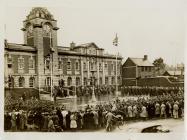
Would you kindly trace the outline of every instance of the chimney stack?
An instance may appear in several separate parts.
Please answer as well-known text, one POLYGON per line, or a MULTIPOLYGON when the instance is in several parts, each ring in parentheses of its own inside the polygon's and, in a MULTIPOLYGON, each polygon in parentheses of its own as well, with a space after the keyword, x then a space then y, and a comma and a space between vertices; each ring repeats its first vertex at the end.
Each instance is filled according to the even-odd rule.
POLYGON ((146 56, 145 54, 143 59, 145 62, 148 58, 147 54, 146 56))

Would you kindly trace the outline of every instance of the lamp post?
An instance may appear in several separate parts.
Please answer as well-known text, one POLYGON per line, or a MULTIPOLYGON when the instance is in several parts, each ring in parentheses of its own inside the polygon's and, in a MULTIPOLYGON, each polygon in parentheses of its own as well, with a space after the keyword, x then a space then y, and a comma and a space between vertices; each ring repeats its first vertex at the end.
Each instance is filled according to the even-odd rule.
POLYGON ((91 80, 92 86, 92 97, 90 101, 91 102, 96 102, 97 101, 95 95, 95 88, 94 90, 95 86, 95 82, 96 78, 94 76, 94 71, 90 71, 92 72, 92 76, 90 80, 91 80))

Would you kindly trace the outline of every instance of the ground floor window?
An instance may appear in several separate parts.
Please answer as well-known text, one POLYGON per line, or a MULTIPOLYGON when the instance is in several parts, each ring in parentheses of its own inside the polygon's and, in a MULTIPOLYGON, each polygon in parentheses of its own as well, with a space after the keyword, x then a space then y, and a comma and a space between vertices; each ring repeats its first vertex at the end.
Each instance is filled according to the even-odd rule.
POLYGON ((51 86, 51 77, 47 77, 47 78, 45 82, 46 87, 47 86, 51 86))
POLYGON ((34 77, 30 77, 29 80, 29 87, 34 87, 34 77))
POLYGON ((84 81, 84 85, 87 85, 87 78, 85 76, 84 81))
POLYGON ((24 87, 25 82, 25 78, 23 77, 19 77, 19 87, 24 87))
POLYGON ((10 87, 14 87, 14 78, 9 76, 8 79, 8 86, 10 87))
POLYGON ((109 84, 108 77, 105 77, 105 83, 106 85, 109 84))
POLYGON ((112 77, 111 82, 112 85, 116 84, 115 83, 115 77, 112 77))
POLYGON ((99 82, 100 85, 102 85, 102 77, 100 77, 99 82))
POLYGON ((78 77, 76 77, 76 86, 79 86, 80 84, 80 78, 78 77))
POLYGON ((72 84, 72 78, 70 77, 68 77, 67 82, 67 86, 71 86, 72 84))

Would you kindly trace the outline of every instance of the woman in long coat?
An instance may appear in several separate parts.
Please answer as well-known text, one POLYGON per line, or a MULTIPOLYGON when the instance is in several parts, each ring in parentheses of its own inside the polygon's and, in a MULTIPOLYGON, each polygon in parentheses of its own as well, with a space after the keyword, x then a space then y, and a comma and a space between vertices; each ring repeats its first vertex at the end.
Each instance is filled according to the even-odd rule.
POLYGON ((133 109, 132 111, 132 106, 130 104, 127 109, 128 111, 128 117, 129 119, 133 117, 132 113, 133 109))
POLYGON ((160 115, 160 104, 157 102, 156 101, 155 108, 155 113, 156 117, 159 117, 160 115))
POLYGON ((12 131, 16 131, 16 116, 15 111, 14 109, 11 115, 11 127, 12 131))
POLYGON ((173 115, 174 119, 177 119, 178 117, 178 112, 179 108, 177 103, 175 102, 173 106, 173 115))
POLYGON ((73 112, 70 117, 70 121, 71 119, 70 123, 70 127, 72 131, 75 131, 77 128, 76 116, 74 112, 73 112))
POLYGON ((146 120, 148 114, 147 111, 146 107, 143 105, 142 107, 142 111, 140 115, 143 120, 146 120))

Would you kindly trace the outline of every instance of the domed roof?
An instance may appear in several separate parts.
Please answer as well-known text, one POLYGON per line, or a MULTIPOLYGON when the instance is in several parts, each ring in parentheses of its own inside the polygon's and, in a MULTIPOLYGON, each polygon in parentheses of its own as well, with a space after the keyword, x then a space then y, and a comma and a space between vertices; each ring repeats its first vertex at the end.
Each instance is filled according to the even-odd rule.
POLYGON ((49 20, 54 20, 53 16, 46 8, 42 7, 36 7, 34 8, 33 8, 27 17, 27 20, 35 18, 43 18, 49 20))

